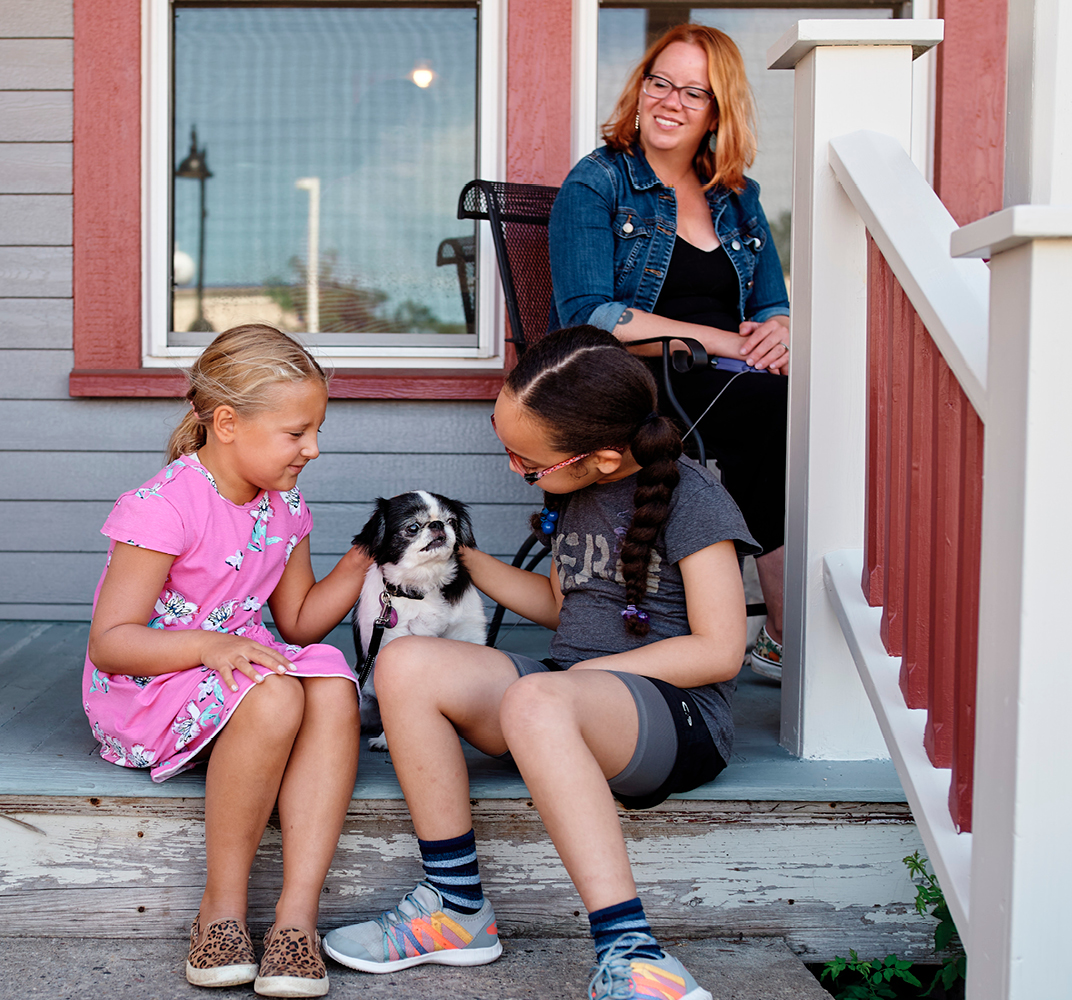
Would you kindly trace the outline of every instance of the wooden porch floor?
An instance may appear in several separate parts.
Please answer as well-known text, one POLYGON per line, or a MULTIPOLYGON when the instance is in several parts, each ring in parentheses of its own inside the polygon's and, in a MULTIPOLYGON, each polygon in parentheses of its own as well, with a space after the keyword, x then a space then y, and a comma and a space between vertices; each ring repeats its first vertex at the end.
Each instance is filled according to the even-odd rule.
MULTIPOLYGON (((101 760, 81 707, 81 676, 89 623, 0 621, 0 795, 24 795, 186 798, 203 795, 203 769, 186 772, 162 784, 152 783, 147 772, 118 767, 101 760)), ((796 760, 778 745, 780 687, 744 669, 739 678, 735 709, 737 735, 730 765, 715 782, 675 798, 712 801, 805 801, 903 803, 905 798, 892 763, 888 761, 837 762, 796 760)), ((526 799, 524 783, 512 769, 471 749, 469 753, 473 799, 526 799)), ((403 798, 388 756, 363 750, 354 799, 395 800, 403 798)), ((503 636, 501 647, 538 656, 546 655, 548 632, 534 627, 518 627, 503 636)), ((348 629, 338 628, 327 639, 353 658, 348 629)))
MULTIPOLYGON (((853 947, 865 955, 926 956, 933 929, 910 905, 915 892, 899 860, 921 846, 892 763, 797 761, 777 745, 780 687, 744 671, 735 703, 739 729, 730 765, 716 781, 647 811, 619 812, 646 913, 668 937, 778 936, 806 960, 824 961, 853 947)), ((203 772, 195 769, 156 786, 145 772, 117 767, 100 759, 81 707, 80 686, 88 623, 0 622, 0 906, 0 921, 8 935, 42 937, 82 935, 91 912, 95 937, 182 938, 194 916, 204 879, 203 772)), ((504 933, 510 936, 582 936, 588 931, 583 909, 517 773, 500 763, 470 750, 473 821, 480 847, 481 871, 504 933)), ((322 926, 333 927, 396 904, 401 889, 421 878, 411 822, 388 756, 364 751, 352 801, 322 898, 322 926)), ((279 822, 272 818, 250 879, 250 922, 255 931, 269 925, 282 876, 279 822)), ((499 645, 543 656, 548 633, 519 626, 499 645)), ((342 628, 329 637, 345 652, 350 638, 342 628)))

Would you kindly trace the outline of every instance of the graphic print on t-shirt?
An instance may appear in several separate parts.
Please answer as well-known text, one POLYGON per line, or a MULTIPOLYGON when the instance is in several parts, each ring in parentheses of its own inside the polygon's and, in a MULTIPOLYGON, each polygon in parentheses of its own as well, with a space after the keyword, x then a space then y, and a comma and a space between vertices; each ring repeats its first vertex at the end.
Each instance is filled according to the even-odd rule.
MULTIPOLYGON (((555 559, 558 567, 560 587, 564 593, 593 579, 609 581, 624 586, 624 579, 619 552, 621 542, 624 538, 624 529, 615 529, 613 542, 601 533, 585 533, 583 541, 577 532, 569 532, 555 538, 555 559)), ((646 589, 647 593, 654 594, 659 592, 661 557, 656 550, 652 549, 650 559, 646 589)))

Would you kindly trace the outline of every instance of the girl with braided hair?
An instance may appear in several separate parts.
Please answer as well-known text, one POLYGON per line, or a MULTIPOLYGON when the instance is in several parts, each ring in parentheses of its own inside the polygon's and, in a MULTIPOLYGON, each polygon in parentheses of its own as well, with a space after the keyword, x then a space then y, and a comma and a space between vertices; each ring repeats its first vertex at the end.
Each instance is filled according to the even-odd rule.
POLYGON ((614 798, 629 808, 647 807, 713 779, 725 765, 732 740, 731 698, 745 643, 745 606, 738 559, 757 548, 736 506, 709 472, 681 455, 681 440, 672 422, 655 414, 656 386, 650 371, 609 333, 581 326, 552 334, 523 355, 496 401, 493 422, 513 470, 544 489, 543 524, 551 529, 553 565, 549 577, 514 568, 476 550, 464 550, 465 564, 478 587, 495 600, 555 632, 549 661, 437 638, 401 637, 384 648, 377 663, 377 692, 392 759, 413 818, 427 878, 396 907, 378 918, 330 932, 324 943, 330 957, 362 971, 390 972, 423 962, 472 965, 493 961, 500 953, 491 906, 482 895, 472 828, 468 779, 459 736, 487 754, 512 757, 589 914, 597 956, 588 998, 631 996, 664 1000, 711 1000, 678 961, 664 953, 651 933, 632 877, 614 798))

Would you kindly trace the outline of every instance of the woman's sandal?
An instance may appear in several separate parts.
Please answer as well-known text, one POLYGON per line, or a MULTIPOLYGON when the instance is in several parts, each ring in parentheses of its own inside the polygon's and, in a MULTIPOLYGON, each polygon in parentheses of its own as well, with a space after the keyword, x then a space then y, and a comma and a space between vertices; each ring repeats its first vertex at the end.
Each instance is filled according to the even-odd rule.
POLYGON ((320 935, 314 930, 312 942, 306 932, 294 927, 278 929, 273 925, 264 937, 265 949, 258 975, 254 983, 254 990, 258 995, 274 997, 314 997, 326 995, 329 988, 327 970, 321 955, 320 935))
POLYGON ((750 663, 753 671, 763 677, 780 682, 782 678, 782 664, 783 648, 781 644, 774 641, 769 635, 764 624, 761 629, 750 656, 750 663))
POLYGON ((254 981, 258 974, 258 968, 249 931, 243 923, 234 919, 223 919, 210 923, 202 936, 200 928, 200 914, 193 921, 190 934, 190 947, 186 965, 186 978, 191 984, 206 987, 224 987, 240 985, 254 981))

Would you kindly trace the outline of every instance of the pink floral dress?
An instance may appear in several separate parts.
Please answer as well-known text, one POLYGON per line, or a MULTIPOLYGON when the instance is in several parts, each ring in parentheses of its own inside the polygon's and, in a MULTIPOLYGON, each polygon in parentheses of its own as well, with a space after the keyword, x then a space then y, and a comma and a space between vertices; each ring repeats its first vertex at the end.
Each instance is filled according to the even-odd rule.
MULTIPOLYGON (((292 550, 312 529, 312 517, 297 487, 287 492, 263 492, 248 504, 236 505, 219 494, 211 474, 195 457, 185 456, 173 462, 138 489, 120 495, 101 532, 112 539, 108 562, 117 541, 176 556, 147 626, 160 629, 205 629, 245 636, 284 653, 295 666, 295 677, 344 677, 357 682, 341 651, 324 643, 301 647, 280 643, 262 623, 261 610, 281 578, 292 550)), ((84 707, 104 760, 127 767, 150 768, 152 781, 161 782, 192 765, 192 760, 220 730, 255 682, 236 672, 237 693, 225 686, 217 672, 204 666, 155 676, 135 676, 104 673, 86 656, 83 684, 84 707)), ((107 565, 93 599, 95 607, 107 565)))

